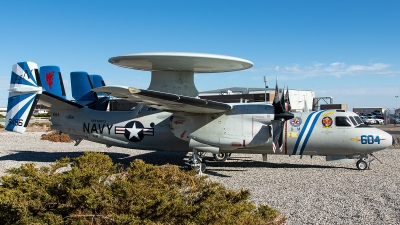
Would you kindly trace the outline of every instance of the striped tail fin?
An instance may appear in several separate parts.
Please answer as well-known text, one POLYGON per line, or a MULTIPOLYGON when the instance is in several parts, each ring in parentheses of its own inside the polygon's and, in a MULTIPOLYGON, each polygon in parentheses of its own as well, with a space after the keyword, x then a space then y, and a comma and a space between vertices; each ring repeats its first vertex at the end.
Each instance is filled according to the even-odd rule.
POLYGON ((36 63, 32 62, 20 62, 13 65, 12 70, 10 84, 7 112, 5 124, 5 130, 21 133, 25 131, 28 124, 31 116, 42 92, 41 81, 39 75, 38 67, 36 63))

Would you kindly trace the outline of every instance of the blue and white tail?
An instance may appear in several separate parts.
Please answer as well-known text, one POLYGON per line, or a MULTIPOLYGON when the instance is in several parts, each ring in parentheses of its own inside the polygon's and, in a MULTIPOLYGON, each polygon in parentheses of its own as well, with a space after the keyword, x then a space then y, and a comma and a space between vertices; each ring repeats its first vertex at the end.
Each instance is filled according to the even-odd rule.
POLYGON ((20 133, 24 132, 29 122, 31 116, 39 99, 39 98, 42 93, 42 89, 37 64, 32 62, 21 62, 13 65, 11 77, 7 110, 5 125, 6 130, 20 133))

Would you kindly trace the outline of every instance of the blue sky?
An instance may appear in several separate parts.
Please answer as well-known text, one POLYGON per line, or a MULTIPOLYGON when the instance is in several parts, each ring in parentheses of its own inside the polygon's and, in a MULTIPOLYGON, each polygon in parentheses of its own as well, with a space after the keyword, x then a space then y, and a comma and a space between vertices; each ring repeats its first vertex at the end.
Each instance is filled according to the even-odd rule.
POLYGON ((247 59, 254 63, 254 67, 243 71, 217 74, 200 74, 195 76, 195 82, 199 91, 233 87, 264 87, 263 76, 269 76, 269 86, 274 86, 276 76, 281 86, 286 85, 293 89, 314 90, 317 97, 332 96, 334 103, 348 104, 349 108, 358 107, 384 107, 392 109, 396 106, 396 96, 400 96, 400 1, 289 1, 213 1, 209 0, 195 1, 130 1, 126 0, 112 1, 14 1, 0 0, 0 106, 6 106, 12 64, 22 61, 32 61, 40 65, 58 65, 62 71, 67 90, 70 94, 69 73, 73 71, 86 71, 90 74, 101 74, 107 85, 123 85, 141 88, 148 88, 151 73, 121 68, 107 62, 110 57, 131 53, 173 51, 206 53, 226 55, 247 59))

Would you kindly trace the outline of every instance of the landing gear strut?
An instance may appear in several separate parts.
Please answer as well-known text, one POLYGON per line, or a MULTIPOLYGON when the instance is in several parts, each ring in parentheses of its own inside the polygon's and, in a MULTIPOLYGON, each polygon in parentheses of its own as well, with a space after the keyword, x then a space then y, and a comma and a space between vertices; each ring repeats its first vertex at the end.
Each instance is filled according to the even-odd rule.
POLYGON ((203 175, 201 174, 206 171, 206 164, 204 163, 202 163, 203 155, 204 157, 204 152, 198 153, 197 149, 193 149, 193 153, 191 158, 190 158, 188 162, 184 163, 190 166, 193 170, 196 170, 199 175, 203 175))

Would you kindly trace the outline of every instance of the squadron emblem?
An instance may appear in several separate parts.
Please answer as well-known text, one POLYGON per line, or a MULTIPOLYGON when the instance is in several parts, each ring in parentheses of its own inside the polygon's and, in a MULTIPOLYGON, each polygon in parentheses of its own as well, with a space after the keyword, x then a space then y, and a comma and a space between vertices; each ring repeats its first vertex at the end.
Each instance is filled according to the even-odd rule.
POLYGON ((332 128, 333 121, 332 118, 331 118, 328 116, 327 116, 323 118, 322 121, 323 128, 332 128))

